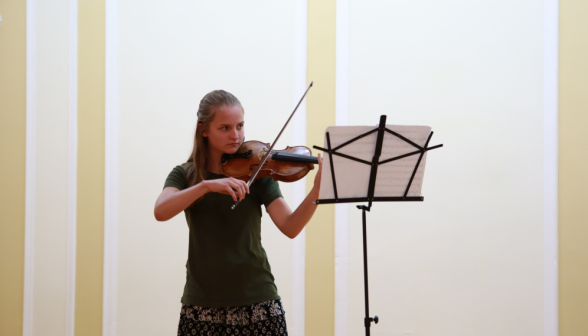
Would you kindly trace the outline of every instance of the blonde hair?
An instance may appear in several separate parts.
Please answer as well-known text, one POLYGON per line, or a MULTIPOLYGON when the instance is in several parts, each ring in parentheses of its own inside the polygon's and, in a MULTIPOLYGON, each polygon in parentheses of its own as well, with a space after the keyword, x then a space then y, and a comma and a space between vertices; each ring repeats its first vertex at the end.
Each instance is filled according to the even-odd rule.
POLYGON ((209 162, 209 156, 208 139, 203 136, 203 132, 207 131, 210 127, 211 122, 213 121, 219 108, 226 106, 238 106, 243 110, 241 103, 233 94, 223 90, 215 90, 205 95, 200 102, 197 114, 198 118, 194 139, 194 143, 192 152, 186 163, 183 165, 190 187, 203 181, 206 175, 209 162))

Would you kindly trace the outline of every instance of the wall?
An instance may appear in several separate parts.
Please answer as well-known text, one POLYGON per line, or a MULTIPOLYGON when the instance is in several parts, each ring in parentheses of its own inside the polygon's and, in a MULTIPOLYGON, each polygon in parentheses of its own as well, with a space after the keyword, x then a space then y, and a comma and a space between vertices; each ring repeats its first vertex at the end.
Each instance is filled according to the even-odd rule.
POLYGON ((77 27, 79 34, 78 55, 79 59, 78 74, 78 108, 77 115, 78 137, 76 191, 76 261, 75 284, 76 288, 75 303, 75 334, 94 336, 103 334, 103 302, 105 206, 105 59, 105 1, 79 1, 77 27))
POLYGON ((33 318, 32 333, 36 335, 65 335, 66 326, 67 260, 68 194, 68 163, 69 61, 69 19, 69 1, 57 1, 53 3, 37 1, 34 16, 35 27, 34 63, 29 69, 29 79, 33 79, 33 92, 28 95, 34 105, 34 128, 32 138, 34 144, 28 148, 34 152, 34 158, 32 162, 33 176, 29 176, 34 197, 32 216, 34 220, 33 260, 32 285, 32 314, 33 318))
MULTIPOLYGON (((349 121, 350 125, 376 125, 380 114, 388 115, 388 124, 433 126, 432 145, 443 143, 443 148, 428 153, 422 203, 375 204, 368 216, 368 233, 370 268, 371 314, 380 316, 381 322, 372 328, 374 336, 411 333, 426 335, 495 335, 499 334, 536 335, 543 333, 543 251, 542 202, 543 60, 543 5, 532 1, 501 1, 468 3, 423 1, 418 2, 350 1, 349 121)), ((349 208, 349 334, 360 334, 363 329, 363 286, 360 213, 354 206, 349 208)))
POLYGON ((585 19, 588 14, 588 4, 584 1, 565 0, 560 2, 560 50, 559 121, 560 125, 559 134, 560 147, 559 166, 559 223, 560 245, 559 302, 560 336, 582 335, 588 333, 588 322, 585 317, 588 312, 588 271, 586 267, 588 263, 588 212, 585 205, 585 191, 588 186, 588 179, 585 174, 588 168, 588 156, 583 147, 584 130, 588 124, 588 98, 586 94, 588 87, 588 67, 585 61, 588 56, 588 24, 585 19))
POLYGON ((17 335, 22 333, 23 292, 24 284, 25 205, 26 159, 25 155, 26 139, 26 7, 24 1, 13 1, 1 0, 0 5, 0 13, 3 17, 0 27, 0 158, 0 228, 0 335, 17 335))

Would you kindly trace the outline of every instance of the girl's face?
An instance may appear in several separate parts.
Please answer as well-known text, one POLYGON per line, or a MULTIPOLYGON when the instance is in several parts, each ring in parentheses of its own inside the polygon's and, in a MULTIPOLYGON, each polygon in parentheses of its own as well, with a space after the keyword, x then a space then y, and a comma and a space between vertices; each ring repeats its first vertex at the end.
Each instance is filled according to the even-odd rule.
POLYGON ((211 122, 208 130, 203 132, 203 136, 208 138, 209 150, 223 153, 232 154, 238 150, 244 138, 244 114, 242 108, 234 105, 223 106, 218 109, 214 118, 211 122))

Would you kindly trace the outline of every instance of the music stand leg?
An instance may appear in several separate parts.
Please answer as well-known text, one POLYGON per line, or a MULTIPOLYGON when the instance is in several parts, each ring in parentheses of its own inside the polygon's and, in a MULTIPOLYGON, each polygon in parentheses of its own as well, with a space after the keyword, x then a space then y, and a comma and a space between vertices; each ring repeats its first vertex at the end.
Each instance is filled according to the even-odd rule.
POLYGON ((366 211, 371 210, 366 206, 357 206, 358 209, 362 210, 363 234, 363 252, 364 274, 364 283, 365 305, 365 314, 364 323, 366 330, 366 336, 370 336, 370 329, 372 320, 376 325, 379 321, 378 315, 373 318, 369 316, 369 296, 368 273, 367 250, 367 236, 366 215, 366 211))

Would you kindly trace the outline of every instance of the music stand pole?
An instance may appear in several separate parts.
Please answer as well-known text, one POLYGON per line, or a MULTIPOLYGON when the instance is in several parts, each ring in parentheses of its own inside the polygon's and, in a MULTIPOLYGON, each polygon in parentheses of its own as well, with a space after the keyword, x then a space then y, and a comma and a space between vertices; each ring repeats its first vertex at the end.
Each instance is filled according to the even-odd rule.
POLYGON ((364 323, 366 330, 366 336, 370 336, 370 329, 372 320, 377 324, 379 320, 378 315, 373 318, 369 316, 369 295, 368 272, 367 249, 367 238, 366 215, 366 211, 370 210, 367 206, 363 205, 356 207, 362 211, 363 229, 363 252, 364 274, 364 282, 365 304, 365 314, 364 323))

